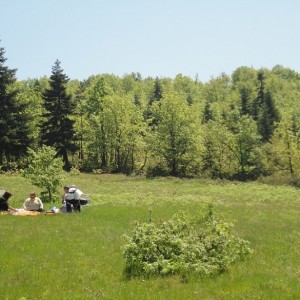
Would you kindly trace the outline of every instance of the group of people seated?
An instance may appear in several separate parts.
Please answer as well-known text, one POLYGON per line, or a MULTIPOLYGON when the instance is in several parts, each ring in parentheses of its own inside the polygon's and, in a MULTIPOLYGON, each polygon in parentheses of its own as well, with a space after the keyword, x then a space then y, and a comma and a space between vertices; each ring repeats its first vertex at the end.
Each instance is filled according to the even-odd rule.
MULTIPOLYGON (((27 211, 31 211, 44 212, 44 209, 43 204, 40 198, 38 198, 35 192, 31 192, 28 198, 24 201, 22 209, 27 211)), ((3 195, 0 198, 0 211, 16 212, 19 210, 18 209, 11 207, 8 203, 9 199, 12 197, 12 193, 5 191, 3 195)))
MULTIPOLYGON (((23 204, 22 209, 17 209, 10 206, 8 202, 11 197, 12 197, 12 193, 5 191, 3 195, 0 198, 0 211, 5 211, 13 213, 19 212, 20 210, 38 212, 45 212, 43 203, 40 198, 38 198, 35 192, 31 192, 28 197, 23 204)), ((64 186, 64 192, 62 195, 62 207, 58 209, 54 212, 60 212, 60 211, 69 213, 73 211, 77 212, 81 212, 81 197, 84 193, 78 189, 74 184, 70 186, 64 186)))

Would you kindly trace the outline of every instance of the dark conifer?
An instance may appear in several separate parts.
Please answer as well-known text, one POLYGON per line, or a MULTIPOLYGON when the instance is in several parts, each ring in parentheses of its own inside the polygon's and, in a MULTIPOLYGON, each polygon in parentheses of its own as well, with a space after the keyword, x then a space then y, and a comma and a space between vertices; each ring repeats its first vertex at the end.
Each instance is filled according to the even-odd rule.
POLYGON ((77 148, 75 138, 74 121, 69 117, 75 113, 75 104, 71 100, 71 96, 66 93, 66 85, 70 79, 63 73, 63 70, 60 66, 60 61, 57 60, 52 68, 52 74, 50 77, 50 88, 43 93, 44 105, 45 112, 43 113, 44 121, 41 125, 41 143, 53 147, 57 150, 57 156, 63 157, 64 167, 66 170, 70 169, 70 165, 68 157, 68 153, 75 153, 77 148))
POLYGON ((31 144, 29 123, 30 123, 31 118, 27 112, 28 110, 28 104, 18 99, 18 90, 13 86, 16 81, 15 74, 17 69, 10 69, 4 65, 7 59, 4 57, 5 49, 1 47, 0 50, 0 116, 1 114, 0 123, 0 163, 1 165, 12 162, 16 162, 20 158, 26 154, 27 148, 31 144))
POLYGON ((249 90, 248 92, 247 88, 243 87, 240 92, 241 96, 241 115, 245 115, 250 114, 249 103, 249 90))
POLYGON ((150 102, 151 105, 154 101, 158 101, 162 99, 162 92, 161 85, 160 81, 158 77, 156 77, 154 82, 154 86, 153 97, 150 102))
POLYGON ((202 122, 203 124, 208 122, 210 120, 214 120, 213 112, 212 111, 210 106, 210 102, 208 101, 206 101, 203 114, 202 118, 202 122))
POLYGON ((259 72, 257 77, 259 82, 259 84, 257 96, 253 104, 253 111, 252 115, 254 119, 255 120, 257 121, 261 112, 261 109, 264 103, 265 93, 264 80, 264 76, 263 72, 259 72))
POLYGON ((259 133, 261 134, 263 142, 271 141, 270 140, 276 127, 276 123, 280 121, 280 117, 277 108, 275 107, 275 103, 271 94, 269 91, 265 91, 265 87, 264 80, 265 80, 263 72, 259 72, 258 77, 259 84, 258 93, 256 98, 254 102, 253 111, 253 117, 257 122, 259 133))

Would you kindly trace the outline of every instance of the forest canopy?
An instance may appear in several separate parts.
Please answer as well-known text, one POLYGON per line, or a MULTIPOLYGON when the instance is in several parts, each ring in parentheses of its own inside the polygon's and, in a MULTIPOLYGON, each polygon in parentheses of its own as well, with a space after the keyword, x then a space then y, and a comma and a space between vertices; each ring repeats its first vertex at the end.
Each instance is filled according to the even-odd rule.
POLYGON ((158 77, 143 77, 138 73, 126 74, 122 77, 111 74, 92 75, 85 80, 70 79, 64 71, 59 60, 54 61, 51 76, 18 81, 16 77, 16 69, 11 69, 6 65, 5 49, 0 47, 0 165, 0 171, 5 172, 26 167, 29 149, 34 151, 45 145, 55 148, 56 157, 61 157, 66 171, 75 170, 87 172, 96 172, 140 174, 155 176, 202 177, 236 180, 254 180, 261 177, 278 175, 297 181, 300 171, 300 110, 298 105, 300 98, 300 74, 278 64, 271 69, 242 66, 238 68, 231 74, 223 73, 205 82, 179 74, 174 78, 158 77))

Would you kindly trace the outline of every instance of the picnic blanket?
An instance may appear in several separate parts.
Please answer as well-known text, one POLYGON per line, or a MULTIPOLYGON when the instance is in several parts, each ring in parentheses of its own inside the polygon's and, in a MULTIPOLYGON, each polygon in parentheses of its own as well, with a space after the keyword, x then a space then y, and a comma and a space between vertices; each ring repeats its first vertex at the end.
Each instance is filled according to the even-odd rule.
POLYGON ((61 212, 58 210, 51 210, 43 212, 31 211, 27 211, 23 209, 19 209, 15 212, 11 213, 12 215, 19 216, 28 216, 45 215, 55 215, 61 212))
POLYGON ((11 213, 14 215, 21 216, 33 216, 41 214, 40 212, 34 211, 19 210, 16 212, 11 213))

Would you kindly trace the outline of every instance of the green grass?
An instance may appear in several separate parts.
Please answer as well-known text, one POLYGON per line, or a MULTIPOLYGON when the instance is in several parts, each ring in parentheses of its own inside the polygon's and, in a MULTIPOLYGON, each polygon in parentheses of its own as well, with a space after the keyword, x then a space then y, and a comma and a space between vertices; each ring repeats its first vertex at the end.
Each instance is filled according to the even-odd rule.
MULTIPOLYGON (((82 191, 92 194, 91 206, 84 208, 81 214, 22 217, 9 215, 0 215, 1 240, 0 247, 0 299, 151 299, 299 299, 300 291, 300 214, 300 194, 296 188, 281 186, 277 187, 256 183, 241 183, 187 180, 169 178, 149 180, 118 175, 82 175, 76 176, 66 175, 65 183, 75 183, 82 191), (123 234, 130 235, 135 221, 148 222, 151 209, 153 222, 169 219, 174 214, 182 210, 193 216, 203 211, 210 202, 214 205, 215 213, 235 222, 234 234, 250 241, 254 252, 246 260, 233 265, 229 271, 216 278, 192 279, 185 284, 179 277, 157 278, 147 280, 137 279, 129 281, 125 280, 122 275, 124 264, 121 247, 124 245, 123 234)), ((12 206, 21 207, 28 194, 32 190, 40 191, 23 178, 15 176, 0 175, 0 189, 10 190, 14 195, 10 201, 12 206)), ((45 203, 46 208, 50 208, 54 203, 45 203)))

